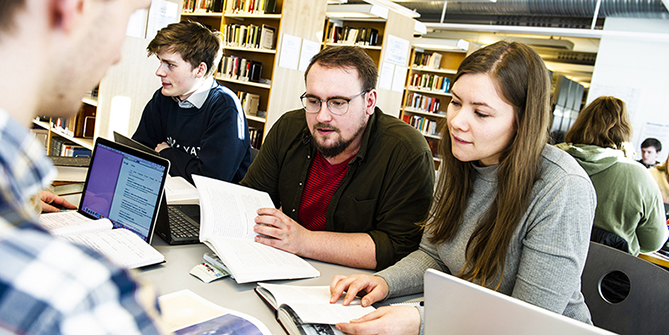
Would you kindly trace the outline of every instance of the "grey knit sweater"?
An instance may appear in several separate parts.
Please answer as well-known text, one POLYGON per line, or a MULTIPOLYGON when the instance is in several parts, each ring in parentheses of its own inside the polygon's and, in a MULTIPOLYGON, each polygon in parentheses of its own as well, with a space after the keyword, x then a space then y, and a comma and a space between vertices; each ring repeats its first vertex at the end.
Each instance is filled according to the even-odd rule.
MULTIPOLYGON (((590 314, 582 296, 580 279, 587 253, 596 203, 595 191, 588 176, 573 158, 561 150, 548 145, 543 149, 539 180, 533 186, 529 206, 511 240, 506 259, 502 283, 498 291, 527 302, 587 323, 591 323, 590 314)), ((456 273, 463 267, 466 244, 478 221, 492 202, 497 192, 497 166, 475 167, 477 172, 473 190, 465 212, 462 224, 456 236, 451 242, 435 245, 427 240, 429 232, 424 233, 419 249, 405 257, 393 266, 378 273, 389 285, 389 297, 419 293, 423 291, 423 277, 426 269, 433 268, 449 273, 456 273)))

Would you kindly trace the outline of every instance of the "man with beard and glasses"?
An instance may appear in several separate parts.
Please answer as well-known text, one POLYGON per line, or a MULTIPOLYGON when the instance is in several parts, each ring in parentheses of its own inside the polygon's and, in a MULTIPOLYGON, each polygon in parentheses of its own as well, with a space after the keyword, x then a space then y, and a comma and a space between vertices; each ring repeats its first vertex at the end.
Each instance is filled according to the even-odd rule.
POLYGON ((349 46, 327 48, 313 57, 305 73, 306 92, 300 97, 304 108, 285 113, 270 130, 258 155, 241 184, 248 187, 268 192, 278 209, 268 208, 259 209, 255 221, 256 241, 308 258, 360 268, 377 269, 386 268, 417 248, 422 233, 416 224, 425 218, 432 198, 435 175, 433 159, 426 141, 418 131, 395 117, 385 114, 376 106, 377 94, 375 88, 378 72, 371 58, 360 48, 349 46))

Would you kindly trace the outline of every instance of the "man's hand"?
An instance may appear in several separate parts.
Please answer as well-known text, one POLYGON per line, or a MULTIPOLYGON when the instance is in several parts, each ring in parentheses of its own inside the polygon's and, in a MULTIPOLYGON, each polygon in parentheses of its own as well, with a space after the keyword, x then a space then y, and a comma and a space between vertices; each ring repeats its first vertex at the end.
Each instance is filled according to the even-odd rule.
POLYGON ((159 152, 165 149, 170 148, 170 146, 165 142, 163 142, 156 145, 155 150, 157 152, 159 152))
POLYGON ((278 209, 270 208, 262 208, 257 211, 258 216, 255 219, 256 225, 253 227, 255 232, 265 236, 256 236, 254 241, 302 256, 303 247, 307 242, 312 232, 293 220, 278 209))
POLYGON ((68 209, 76 209, 77 207, 67 201, 63 198, 48 191, 41 191, 40 196, 42 211, 43 213, 60 212, 60 209, 55 206, 59 206, 68 209))

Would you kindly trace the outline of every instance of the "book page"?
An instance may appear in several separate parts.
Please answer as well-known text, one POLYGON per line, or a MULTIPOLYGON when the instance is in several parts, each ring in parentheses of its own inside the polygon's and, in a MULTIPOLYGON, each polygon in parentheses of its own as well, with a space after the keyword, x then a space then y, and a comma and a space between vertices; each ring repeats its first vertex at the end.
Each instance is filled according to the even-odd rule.
POLYGON ((199 204, 199 195, 197 190, 195 187, 182 177, 178 176, 175 177, 171 176, 167 176, 165 183, 165 193, 167 201, 167 204, 199 204))
POLYGON ((361 317, 375 310, 375 307, 361 307, 359 298, 354 299, 348 306, 342 306, 343 296, 334 304, 329 304, 330 294, 330 290, 329 286, 311 286, 279 285, 275 284, 259 283, 260 286, 271 292, 278 305, 289 305, 304 323, 334 324, 342 322, 348 322, 353 319, 361 317))
POLYGON ((54 236, 62 236, 75 234, 107 230, 111 230, 113 226, 110 220, 105 218, 97 220, 89 218, 76 211, 66 211, 62 212, 41 214, 39 218, 39 222, 43 228, 47 230, 54 236))
POLYGON ((215 179, 194 175, 193 179, 200 197, 201 215, 201 221, 200 240, 203 241, 210 237, 215 236, 248 240, 253 240, 256 234, 253 230, 255 224, 254 220, 257 215, 256 211, 260 208, 274 208, 273 202, 267 193, 238 185, 215 179))
POLYGON ((214 251, 229 269, 238 284, 265 280, 291 279, 316 277, 320 276, 320 272, 303 259, 293 254, 249 240, 229 239, 218 237, 212 237, 203 242, 214 251))
POLYGON ((75 243, 86 246, 99 252, 105 256, 119 267, 131 269, 149 265, 159 263, 164 261, 164 256, 154 248, 130 230, 119 228, 100 232, 96 232, 65 236, 63 238, 75 243))
POLYGON ((177 334, 190 334, 189 330, 196 328, 200 328, 192 334, 219 334, 214 332, 204 332, 205 329, 211 331, 217 326, 225 326, 227 331, 233 331, 234 334, 255 334, 270 335, 271 333, 265 325, 254 317, 232 310, 226 309, 207 300, 189 290, 183 290, 159 297, 159 302, 162 319, 170 331, 176 331, 177 334))

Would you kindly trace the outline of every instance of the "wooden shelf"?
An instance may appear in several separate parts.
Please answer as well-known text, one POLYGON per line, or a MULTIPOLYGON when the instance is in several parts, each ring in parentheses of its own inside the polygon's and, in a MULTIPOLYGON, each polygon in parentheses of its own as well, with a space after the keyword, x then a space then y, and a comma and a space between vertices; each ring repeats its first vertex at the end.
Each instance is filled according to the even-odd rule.
POLYGON ((190 12, 183 12, 182 11, 181 16, 186 16, 205 17, 222 17, 223 15, 223 13, 219 12, 208 12, 204 13, 190 12))
POLYGON ((412 108, 410 107, 405 107, 403 112, 408 112, 408 113, 421 115, 431 117, 441 118, 445 118, 447 114, 443 113, 443 114, 429 112, 412 108))
POLYGON ((88 95, 82 98, 82 102, 91 106, 97 107, 98 105, 98 98, 90 95, 88 95))
POLYGON ((406 89, 411 92, 412 92, 428 94, 435 95, 447 96, 451 97, 452 95, 448 93, 441 91, 435 91, 430 89, 417 87, 413 86, 410 86, 406 89))
POLYGON ((266 119, 261 117, 250 115, 246 114, 246 118, 249 120, 252 120, 257 122, 264 123, 266 122, 266 119))
POLYGON ((48 122, 41 121, 34 118, 33 123, 38 126, 47 130, 56 135, 67 139, 90 150, 92 150, 94 146, 94 139, 90 138, 83 138, 75 137, 71 135, 67 134, 58 128, 52 128, 48 122))
POLYGON ((270 49, 252 48, 240 47, 228 46, 224 46, 223 49, 226 50, 232 50, 239 51, 252 52, 270 54, 276 54, 276 50, 274 49, 270 49))
POLYGON ((265 89, 270 89, 271 85, 270 84, 266 84, 245 80, 241 80, 229 78, 218 76, 216 76, 215 80, 218 80, 232 83, 250 86, 257 87, 265 89))
POLYGON ((246 18, 251 19, 281 19, 282 15, 280 14, 260 14, 241 13, 237 14, 224 14, 225 18, 246 19, 246 18))
POLYGON ((357 44, 339 43, 325 43, 326 46, 347 46, 345 45, 352 46, 356 46, 364 49, 371 50, 382 50, 382 46, 378 46, 362 45, 357 44))
POLYGON ((452 69, 444 69, 440 68, 438 69, 423 67, 413 66, 411 69, 415 71, 423 72, 427 72, 445 74, 456 74, 457 72, 457 68, 456 70, 452 69))

